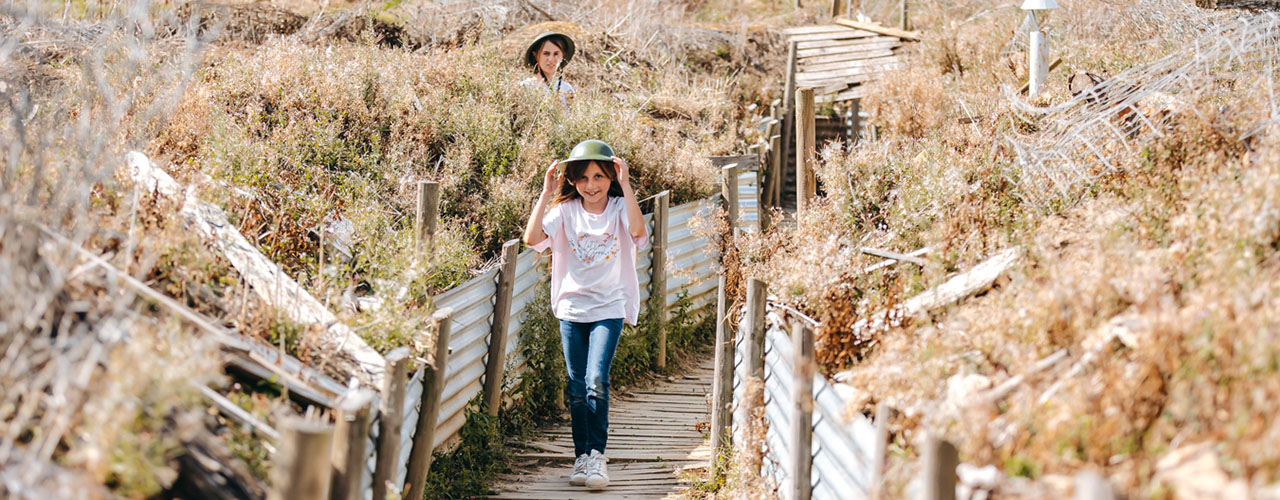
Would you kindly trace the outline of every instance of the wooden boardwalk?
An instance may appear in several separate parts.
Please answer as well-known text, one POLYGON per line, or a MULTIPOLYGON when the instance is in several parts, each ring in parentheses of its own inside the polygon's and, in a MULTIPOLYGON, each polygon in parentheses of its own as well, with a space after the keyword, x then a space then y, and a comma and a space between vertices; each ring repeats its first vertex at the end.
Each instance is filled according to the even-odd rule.
POLYGON ((544 431, 541 439, 527 444, 528 448, 517 454, 520 472, 500 477, 496 482, 494 498, 530 500, 545 499, 646 499, 663 498, 689 487, 682 474, 687 470, 706 469, 709 461, 709 445, 703 432, 710 417, 709 395, 712 387, 713 360, 708 358, 687 374, 652 387, 611 397, 610 422, 608 448, 610 484, 605 490, 593 491, 567 483, 574 458, 570 428, 567 424, 544 431))

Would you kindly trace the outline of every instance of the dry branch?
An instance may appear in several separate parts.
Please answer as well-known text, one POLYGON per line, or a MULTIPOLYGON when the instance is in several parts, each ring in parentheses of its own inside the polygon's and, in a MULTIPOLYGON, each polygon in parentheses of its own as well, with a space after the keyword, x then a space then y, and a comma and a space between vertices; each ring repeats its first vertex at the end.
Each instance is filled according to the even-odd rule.
POLYGON ((922 266, 926 263, 924 260, 918 257, 909 254, 905 254, 868 247, 862 247, 861 252, 865 254, 876 256, 897 261, 901 261, 913 263, 922 266))

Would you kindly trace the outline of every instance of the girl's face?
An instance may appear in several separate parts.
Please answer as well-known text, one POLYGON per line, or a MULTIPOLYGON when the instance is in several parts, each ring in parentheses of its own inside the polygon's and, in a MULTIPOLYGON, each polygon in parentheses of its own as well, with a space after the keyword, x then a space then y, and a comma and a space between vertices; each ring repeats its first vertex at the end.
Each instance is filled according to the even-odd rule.
POLYGON ((554 74, 564 57, 563 50, 550 40, 545 40, 536 53, 536 57, 539 69, 543 75, 549 76, 554 74))
POLYGON ((577 191, 582 198, 584 204, 596 205, 607 200, 608 192, 612 181, 604 172, 600 164, 592 160, 584 170, 582 176, 577 179, 573 179, 572 182, 577 191))

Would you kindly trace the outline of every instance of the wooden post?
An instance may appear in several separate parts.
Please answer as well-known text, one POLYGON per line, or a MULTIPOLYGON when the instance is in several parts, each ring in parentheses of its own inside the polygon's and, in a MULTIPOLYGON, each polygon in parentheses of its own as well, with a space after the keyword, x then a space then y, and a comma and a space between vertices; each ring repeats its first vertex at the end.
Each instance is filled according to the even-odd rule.
POLYGON ((408 474, 409 484, 407 490, 402 498, 422 498, 436 438, 435 433, 439 416, 441 395, 446 381, 451 324, 453 312, 451 308, 445 308, 434 312, 432 319, 437 336, 434 354, 429 365, 424 371, 422 401, 408 465, 408 474))
POLYGON ((926 441, 923 459, 922 473, 925 474, 922 482, 925 491, 924 500, 955 500, 955 488, 957 480, 956 469, 958 462, 958 451, 951 443, 933 436, 929 436, 926 441))
POLYGON ((781 145, 784 142, 781 135, 775 135, 771 137, 771 144, 773 149, 773 153, 770 158, 771 163, 770 167, 771 171, 771 175, 775 180, 771 187, 770 200, 768 206, 781 208, 781 193, 784 180, 781 175, 783 155, 782 156, 781 145))
POLYGON ((861 129, 860 102, 860 98, 858 99, 854 99, 851 103, 852 124, 850 132, 855 144, 861 142, 860 133, 861 129))
POLYGON ((767 139, 770 143, 770 153, 766 161, 768 162, 765 166, 768 172, 770 181, 764 200, 765 204, 775 207, 780 206, 777 198, 780 182, 778 161, 781 154, 779 141, 775 139, 782 132, 783 108, 782 99, 776 99, 771 105, 771 116, 774 121, 770 128, 767 139))
POLYGON ((791 156, 791 140, 795 126, 795 102, 797 59, 797 42, 789 41, 786 78, 783 103, 784 108, 783 119, 783 129, 781 137, 781 148, 779 174, 779 181, 777 185, 776 202, 780 208, 783 204, 783 190, 785 186, 785 179, 788 175, 786 163, 791 156))
POLYGON ((433 239, 437 226, 438 210, 440 194, 439 183, 435 181, 420 181, 417 185, 417 201, 415 225, 415 235, 419 244, 429 244, 433 239))
MULTIPOLYGON (((722 174, 722 193, 725 203, 731 237, 736 237, 737 231, 737 225, 739 218, 739 205, 738 178, 741 168, 738 164, 732 164, 721 168, 722 174)), ((730 239, 729 244, 733 244, 735 240, 730 239)))
POLYGON ((802 213, 807 210, 809 202, 816 192, 816 180, 814 176, 813 165, 815 153, 815 117, 814 90, 808 87, 798 89, 796 96, 796 185, 797 213, 802 213))
POLYGON ((650 268, 650 309, 651 321, 654 321, 657 334, 657 340, 655 365, 659 371, 666 369, 667 340, 665 327, 666 319, 666 253, 668 245, 668 229, 669 191, 664 191, 655 196, 652 221, 653 229, 651 240, 652 254, 650 268))
POLYGON ((388 484, 399 470, 400 442, 403 426, 403 422, 410 351, 406 346, 392 350, 386 357, 387 365, 380 411, 381 416, 380 421, 376 464, 372 484, 372 500, 385 500, 388 492, 388 484))
POLYGON ((871 499, 875 500, 880 498, 883 492, 883 468, 885 463, 889 433, 888 425, 893 413, 892 407, 882 401, 876 405, 875 419, 873 423, 876 435, 872 456, 871 481, 871 499))
POLYGON ((831 17, 836 17, 844 14, 847 12, 844 10, 847 6, 847 0, 832 0, 830 12, 831 17))
POLYGON ((904 31, 909 31, 908 6, 908 0, 900 0, 900 28, 904 31))
POLYGON ((748 279, 746 303, 746 320, 741 329, 748 337, 749 341, 745 349, 746 353, 747 373, 749 377, 755 377, 763 379, 764 357, 765 317, 766 311, 767 283, 755 278, 748 279))
MULTIPOLYGON (((729 326, 728 310, 730 298, 728 296, 726 271, 722 269, 718 277, 717 311, 712 417, 712 445, 713 457, 718 456, 728 448, 732 421, 731 413, 734 355, 733 333, 729 326)), ((737 163, 722 167, 722 192, 727 214, 726 218, 730 228, 724 248, 736 244, 736 229, 738 217, 738 197, 737 180, 739 169, 737 163)))
POLYGON ((504 243, 502 249, 502 265, 498 279, 486 370, 484 390, 487 413, 490 417, 497 417, 502 403, 502 386, 506 359, 507 337, 510 321, 510 313, 515 279, 519 245, 519 240, 513 239, 504 243))
POLYGON ((335 439, 330 454, 333 471, 331 479, 330 500, 359 500, 363 498, 361 490, 364 474, 367 470, 367 451, 372 404, 376 394, 367 389, 361 389, 347 396, 339 405, 334 432, 335 439))
POLYGON ((809 500, 811 493, 812 440, 813 383, 814 371, 814 342, 812 330, 801 319, 794 319, 791 326, 793 349, 793 394, 795 399, 791 414, 790 424, 791 474, 791 498, 795 500, 809 500))
POLYGON ((334 427, 298 418, 288 418, 281 424, 280 431, 281 437, 272 472, 272 486, 267 496, 268 500, 328 500, 332 468, 330 466, 329 455, 333 440, 334 427))

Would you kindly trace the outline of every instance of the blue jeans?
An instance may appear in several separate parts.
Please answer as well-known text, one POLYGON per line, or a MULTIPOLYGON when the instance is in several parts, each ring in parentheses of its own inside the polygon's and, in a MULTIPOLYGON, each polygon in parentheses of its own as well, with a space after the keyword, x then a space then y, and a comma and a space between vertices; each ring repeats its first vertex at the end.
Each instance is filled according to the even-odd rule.
POLYGON ((576 457, 594 450, 604 453, 608 435, 609 373, 622 330, 623 320, 619 318, 583 323, 560 320, 561 337, 568 375, 566 390, 572 421, 572 433, 576 457))

